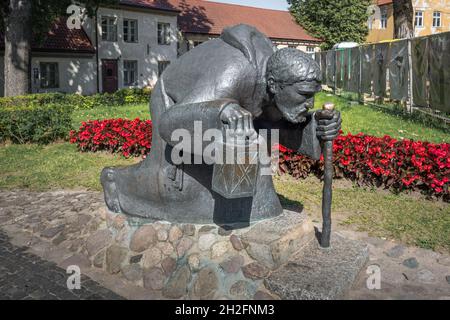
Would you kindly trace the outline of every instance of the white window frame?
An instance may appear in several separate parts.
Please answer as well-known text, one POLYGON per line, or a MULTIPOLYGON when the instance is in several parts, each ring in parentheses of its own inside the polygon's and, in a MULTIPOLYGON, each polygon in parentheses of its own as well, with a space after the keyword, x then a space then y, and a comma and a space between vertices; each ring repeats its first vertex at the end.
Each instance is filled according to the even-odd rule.
POLYGON ((434 11, 433 14, 432 26, 435 27, 441 27, 442 25, 442 21, 441 16, 442 16, 440 11, 434 11))
POLYGON ((124 42, 131 43, 137 43, 138 41, 138 20, 134 19, 123 18, 123 38, 124 42))
POLYGON ((59 88, 59 63, 57 62, 40 62, 39 65, 40 73, 39 71, 40 84, 40 88, 47 89, 55 88, 59 88), (53 65, 54 69, 52 71, 51 69, 53 65), (52 75, 53 72, 53 77, 52 75))
POLYGON ((381 29, 385 29, 387 28, 388 16, 388 11, 386 7, 381 7, 380 11, 380 27, 381 29))
POLYGON ((138 61, 136 60, 123 60, 123 82, 124 86, 133 86, 137 85, 138 81, 138 61), (130 68, 132 66, 135 68, 130 68))
POLYGON ((424 11, 420 10, 415 11, 414 26, 416 28, 423 28, 424 26, 424 11))
POLYGON ((111 16, 101 16, 101 25, 100 23, 101 29, 101 37, 102 41, 115 42, 117 41, 117 17, 111 16), (106 21, 106 25, 105 26, 104 21, 106 21))
POLYGON ((157 27, 157 32, 158 44, 161 45, 170 45, 171 31, 171 27, 170 23, 162 22, 158 22, 157 27))
POLYGON ((315 51, 315 47, 313 46, 306 46, 306 52, 309 53, 314 53, 315 51))

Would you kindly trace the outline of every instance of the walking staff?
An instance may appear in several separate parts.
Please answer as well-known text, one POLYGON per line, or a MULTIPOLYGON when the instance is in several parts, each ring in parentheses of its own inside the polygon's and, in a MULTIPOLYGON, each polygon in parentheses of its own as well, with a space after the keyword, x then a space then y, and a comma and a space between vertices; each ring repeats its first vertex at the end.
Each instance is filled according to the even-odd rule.
MULTIPOLYGON (((327 248, 330 247, 331 221, 332 188, 333 166, 333 140, 329 141, 324 141, 323 144, 324 168, 324 182, 322 200, 322 230, 320 242, 320 246, 323 248, 327 248)), ((325 103, 323 106, 324 113, 329 112, 331 118, 334 108, 334 103, 325 103)))

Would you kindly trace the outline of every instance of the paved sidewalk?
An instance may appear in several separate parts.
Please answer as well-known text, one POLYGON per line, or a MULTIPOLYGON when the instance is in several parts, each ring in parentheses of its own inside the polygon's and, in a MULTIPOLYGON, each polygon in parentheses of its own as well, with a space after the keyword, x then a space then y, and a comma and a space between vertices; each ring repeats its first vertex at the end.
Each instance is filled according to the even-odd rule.
MULTIPOLYGON (((106 299, 123 297, 127 299, 161 299, 155 293, 127 280, 120 273, 110 274, 92 266, 88 258, 88 247, 97 243, 89 243, 90 236, 112 223, 120 223, 120 221, 107 221, 102 194, 98 192, 78 191, 33 192, 25 191, 0 191, 0 298, 29 299, 106 299), (66 277, 65 268, 71 264, 79 265, 82 272, 82 292, 70 292, 66 287, 66 277)), ((381 274, 381 290, 368 290, 366 283, 369 276, 363 269, 346 299, 450 299, 450 255, 414 247, 409 247, 395 241, 371 237, 364 233, 351 231, 340 226, 334 225, 335 230, 348 238, 362 241, 368 244, 370 253, 369 265, 379 266, 381 274)), ((98 243, 103 240, 95 238, 98 243)))
POLYGON ((80 276, 81 288, 79 289, 69 290, 66 284, 68 275, 65 270, 57 266, 55 263, 44 260, 37 256, 26 251, 27 247, 18 247, 11 244, 8 237, 4 233, 0 231, 0 299, 29 300, 39 299, 42 300, 70 300, 89 299, 102 300, 106 299, 111 300, 124 299, 112 291, 102 287, 96 282, 84 275, 80 276))

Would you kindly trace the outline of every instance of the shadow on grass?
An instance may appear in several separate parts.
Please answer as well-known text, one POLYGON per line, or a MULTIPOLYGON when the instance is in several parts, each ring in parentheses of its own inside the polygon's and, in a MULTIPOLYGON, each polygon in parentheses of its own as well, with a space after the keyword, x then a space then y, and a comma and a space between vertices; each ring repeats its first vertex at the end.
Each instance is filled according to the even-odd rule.
POLYGON ((301 202, 287 198, 281 194, 277 193, 278 196, 280 200, 282 207, 285 209, 298 212, 302 212, 304 208, 304 206, 301 202))

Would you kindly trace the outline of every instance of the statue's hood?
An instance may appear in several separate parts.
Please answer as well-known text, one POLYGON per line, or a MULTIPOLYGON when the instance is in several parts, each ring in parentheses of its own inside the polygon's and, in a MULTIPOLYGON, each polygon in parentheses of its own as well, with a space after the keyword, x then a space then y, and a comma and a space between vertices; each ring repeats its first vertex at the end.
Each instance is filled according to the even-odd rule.
POLYGON ((254 27, 246 24, 241 24, 225 28, 220 37, 223 41, 241 51, 254 67, 258 70, 261 63, 269 57, 274 51, 272 42, 263 34, 254 27))

